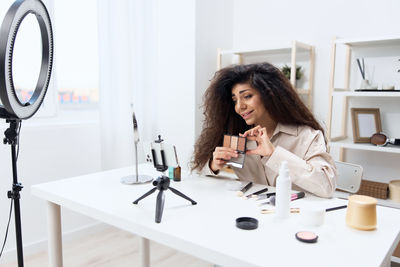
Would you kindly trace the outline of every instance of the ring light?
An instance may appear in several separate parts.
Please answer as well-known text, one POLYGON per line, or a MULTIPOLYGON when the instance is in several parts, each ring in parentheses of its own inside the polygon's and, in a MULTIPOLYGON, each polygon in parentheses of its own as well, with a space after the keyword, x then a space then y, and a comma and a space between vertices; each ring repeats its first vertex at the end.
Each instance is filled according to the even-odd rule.
POLYGON ((0 105, 0 117, 8 119, 27 119, 31 117, 36 113, 43 101, 49 84, 52 69, 53 57, 53 36, 50 18, 46 8, 40 0, 17 0, 8 10, 1 26, 0 33, 0 98, 3 106, 0 105), (14 86, 12 70, 12 62, 14 45, 18 30, 23 20, 28 14, 34 14, 38 22, 40 29, 42 45, 42 58, 40 71, 37 83, 33 93, 29 101, 22 104, 18 97, 14 86))
POLYGON ((7 192, 7 196, 11 199, 14 204, 15 228, 17 249, 18 267, 24 267, 23 253, 22 229, 20 210, 20 192, 23 188, 22 184, 18 182, 17 171, 17 162, 19 147, 19 135, 22 119, 28 119, 36 113, 44 99, 49 83, 51 74, 53 59, 53 34, 49 15, 45 6, 40 0, 17 0, 12 5, 7 12, 0 29, 0 99, 2 103, 0 106, 0 118, 4 118, 11 125, 5 132, 4 144, 10 144, 11 148, 13 179, 12 190, 7 192), (19 99, 14 85, 12 69, 14 47, 17 34, 22 22, 29 14, 35 15, 39 25, 41 37, 42 51, 42 57, 39 75, 35 88, 31 97, 24 105, 19 99))

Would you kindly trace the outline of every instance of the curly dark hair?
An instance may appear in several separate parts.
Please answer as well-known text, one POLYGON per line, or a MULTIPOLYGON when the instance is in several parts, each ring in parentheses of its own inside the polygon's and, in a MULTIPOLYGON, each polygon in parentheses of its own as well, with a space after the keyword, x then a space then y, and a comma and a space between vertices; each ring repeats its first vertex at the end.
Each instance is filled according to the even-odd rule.
POLYGON ((265 108, 271 117, 276 123, 280 123, 292 125, 307 125, 314 129, 319 130, 324 134, 323 129, 310 111, 302 101, 289 81, 278 68, 269 63, 257 63, 259 64, 235 65, 224 68, 216 72, 203 98, 204 102, 203 106, 205 119, 203 123, 203 127, 202 132, 197 141, 194 148, 194 158, 192 162, 192 170, 203 168, 207 161, 212 159, 213 152, 217 146, 221 146, 223 139, 223 135, 227 133, 234 135, 238 135, 253 127, 246 124, 245 120, 235 112, 234 105, 232 98, 232 88, 237 84, 248 84, 253 88, 259 91, 265 108))

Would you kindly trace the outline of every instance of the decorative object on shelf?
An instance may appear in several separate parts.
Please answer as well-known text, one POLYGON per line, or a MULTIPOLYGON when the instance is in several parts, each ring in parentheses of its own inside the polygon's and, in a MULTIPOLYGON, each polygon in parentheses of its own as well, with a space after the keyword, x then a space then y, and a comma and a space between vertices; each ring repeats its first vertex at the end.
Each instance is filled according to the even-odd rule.
MULTIPOLYGON (((400 69, 398 69, 397 72, 400 72, 400 69)), ((400 61, 400 59, 397 60, 400 61)))
MULTIPOLYGON (((362 78, 361 84, 360 85, 360 89, 369 89, 373 90, 378 88, 377 87, 376 85, 372 85, 366 78, 366 73, 365 67, 364 58, 362 58, 362 62, 361 64, 360 59, 357 58, 357 62, 362 78)), ((394 87, 393 88, 394 90, 394 87)))
POLYGON ((400 203, 400 180, 393 180, 389 182, 389 197, 392 201, 400 203))
POLYGON ((390 91, 394 91, 395 87, 393 84, 383 83, 382 86, 382 90, 390 91))
POLYGON ((389 138, 388 135, 382 132, 378 133, 376 133, 371 136, 371 144, 373 144, 379 146, 385 146, 388 144, 396 145, 400 145, 400 138, 389 138))
POLYGON ((360 188, 357 194, 360 195, 364 195, 373 197, 381 199, 386 199, 388 198, 388 194, 389 186, 387 183, 383 183, 374 181, 367 180, 363 180, 362 179, 360 188))
POLYGON ((381 121, 379 108, 351 108, 352 121, 353 133, 353 143, 371 143, 371 137, 374 133, 378 133, 382 131, 381 121))
MULTIPOLYGON (((291 72, 291 67, 285 64, 281 69, 282 73, 284 74, 284 76, 290 80, 291 72)), ((300 66, 296 65, 296 80, 299 80, 303 77, 303 73, 302 66, 300 66)))

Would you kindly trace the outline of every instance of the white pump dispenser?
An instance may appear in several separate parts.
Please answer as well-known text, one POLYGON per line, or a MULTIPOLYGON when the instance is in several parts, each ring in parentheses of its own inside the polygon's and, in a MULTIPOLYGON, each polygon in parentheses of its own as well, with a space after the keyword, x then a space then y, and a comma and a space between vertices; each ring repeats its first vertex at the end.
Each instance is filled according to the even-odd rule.
POLYGON ((289 175, 288 162, 286 161, 282 161, 281 166, 279 171, 279 175, 276 180, 276 200, 275 209, 276 217, 281 218, 288 218, 290 213, 291 190, 291 180, 289 175))

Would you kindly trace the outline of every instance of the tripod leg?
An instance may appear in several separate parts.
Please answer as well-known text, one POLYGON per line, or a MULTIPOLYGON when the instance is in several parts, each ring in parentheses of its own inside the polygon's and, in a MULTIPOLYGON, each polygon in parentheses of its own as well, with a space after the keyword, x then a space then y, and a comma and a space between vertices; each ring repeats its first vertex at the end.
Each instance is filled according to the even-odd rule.
POLYGON ((139 198, 132 203, 134 204, 138 204, 139 201, 151 194, 158 189, 156 188, 158 187, 155 187, 149 191, 139 198))
POLYGON ((197 202, 188 197, 179 191, 171 187, 168 188, 174 193, 186 199, 192 203, 192 205, 196 205, 197 203, 197 202))
POLYGON ((160 224, 162 216, 163 212, 164 204, 165 199, 164 190, 160 190, 160 191, 157 197, 156 208, 155 221, 160 224))

